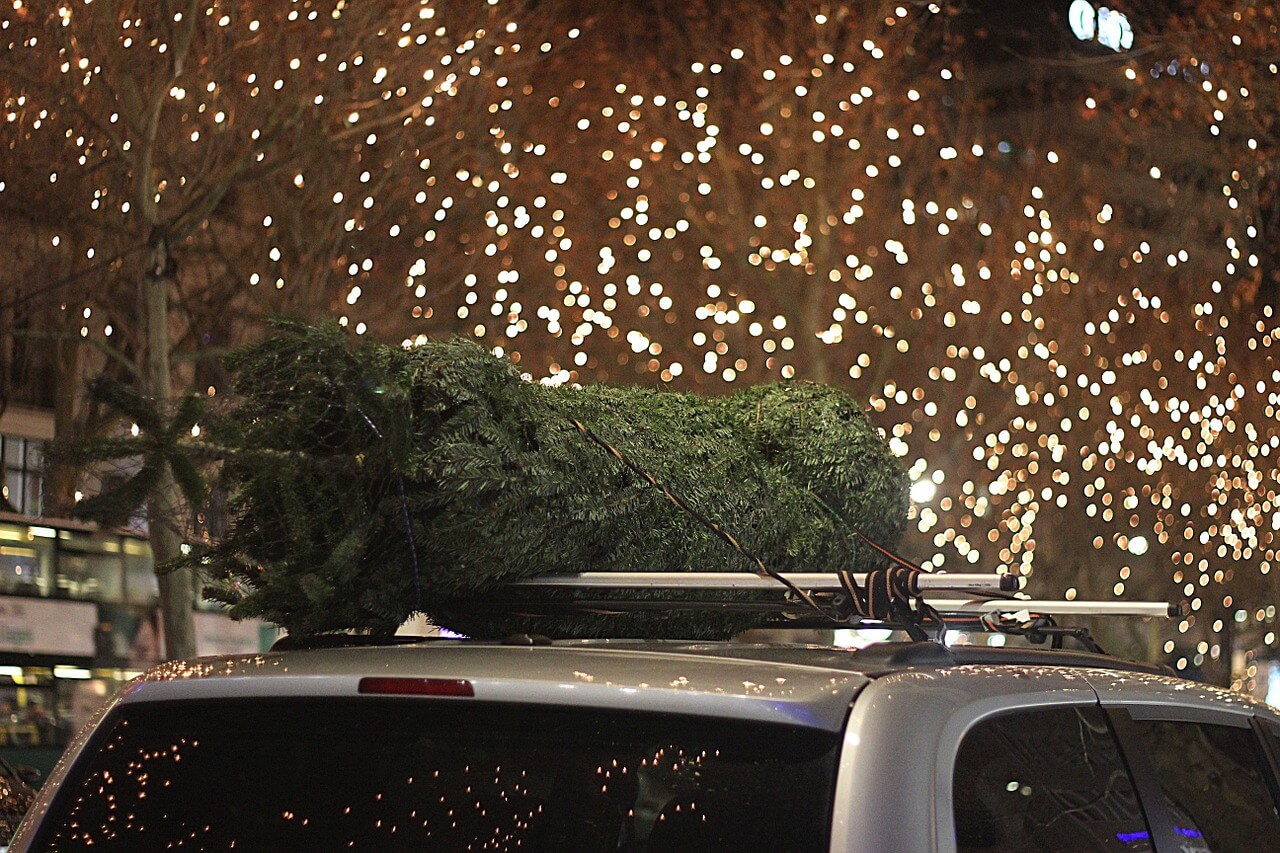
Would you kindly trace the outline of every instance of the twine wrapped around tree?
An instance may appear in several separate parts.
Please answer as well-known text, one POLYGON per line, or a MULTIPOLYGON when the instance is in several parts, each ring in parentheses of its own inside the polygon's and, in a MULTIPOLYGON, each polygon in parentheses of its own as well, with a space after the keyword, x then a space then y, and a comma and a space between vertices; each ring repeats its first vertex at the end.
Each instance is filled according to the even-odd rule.
POLYGON ((234 448, 221 472, 230 493, 228 534, 189 559, 217 580, 210 594, 230 605, 234 617, 265 617, 297 635, 347 629, 389 633, 416 611, 469 634, 532 630, 559 635, 725 636, 761 622, 754 614, 657 612, 547 619, 485 619, 467 609, 505 583, 550 574, 581 571, 757 571, 751 562, 581 431, 580 423, 756 554, 775 572, 851 567, 862 572, 882 564, 879 556, 850 542, 853 527, 891 547, 901 535, 907 508, 905 473, 854 400, 836 388, 800 383, 760 386, 715 400, 677 392, 607 387, 549 387, 523 379, 517 366, 462 338, 405 349, 352 341, 337 327, 283 326, 280 334, 233 357, 237 404, 206 429, 215 443, 234 448))

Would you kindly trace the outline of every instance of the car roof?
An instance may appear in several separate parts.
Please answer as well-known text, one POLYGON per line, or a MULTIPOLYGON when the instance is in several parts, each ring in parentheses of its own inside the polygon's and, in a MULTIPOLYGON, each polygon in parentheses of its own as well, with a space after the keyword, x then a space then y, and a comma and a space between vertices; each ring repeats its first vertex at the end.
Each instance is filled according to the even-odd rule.
POLYGON ((561 643, 539 646, 518 646, 467 641, 439 640, 422 643, 287 651, 171 662, 154 667, 124 689, 120 702, 261 697, 358 697, 362 678, 467 681, 474 700, 515 701, 530 704, 582 706, 732 718, 840 730, 853 697, 870 680, 857 672, 793 661, 728 657, 697 653, 692 645, 673 643, 561 643))
POLYGON ((502 642, 397 637, 387 645, 366 645, 368 638, 329 639, 338 647, 293 649, 252 655, 201 658, 160 664, 133 682, 121 695, 122 702, 293 696, 359 696, 363 678, 467 681, 478 700, 598 707, 732 718, 839 730, 857 693, 872 681, 898 673, 942 670, 961 679, 983 679, 995 671, 1004 676, 1021 674, 1047 680, 1070 679, 1083 670, 1092 674, 1091 683, 1123 685, 1126 702, 1146 695, 1172 697, 1197 704, 1252 703, 1245 697, 1170 676, 1165 668, 1091 653, 1022 647, 945 646, 930 642, 886 642, 855 649, 819 645, 635 640, 550 640, 522 637, 502 642))

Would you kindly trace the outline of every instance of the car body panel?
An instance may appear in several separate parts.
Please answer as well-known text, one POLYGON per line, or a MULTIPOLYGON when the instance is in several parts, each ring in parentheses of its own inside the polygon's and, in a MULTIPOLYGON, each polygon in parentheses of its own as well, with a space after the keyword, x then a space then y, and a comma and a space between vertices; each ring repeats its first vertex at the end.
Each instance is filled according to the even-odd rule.
MULTIPOLYGON (((1262 703, 1220 689, 1155 674, 1082 665, 1063 657, 1064 665, 1047 666, 1038 652, 1019 664, 1016 653, 1003 662, 954 663, 928 649, 880 649, 861 654, 831 647, 631 641, 577 641, 523 647, 452 640, 393 646, 337 648, 200 659, 159 665, 124 687, 111 704, 275 696, 358 696, 361 677, 464 679, 472 685, 475 697, 445 701, 487 701, 608 708, 782 723, 843 733, 832 815, 831 850, 855 853, 955 850, 952 779, 961 742, 972 727, 991 716, 1024 709, 1082 705, 1126 708, 1133 716, 1164 716, 1247 725, 1254 716, 1280 727, 1280 715, 1262 703)), ((106 712, 105 708, 73 743, 38 796, 11 849, 26 850, 53 794, 86 744, 88 735, 106 712)))
POLYGON ((876 679, 860 693, 850 714, 836 792, 832 849, 860 853, 927 850, 954 853, 953 779, 958 751, 965 734, 986 717, 1022 709, 1077 705, 1125 707, 1133 716, 1191 720, 1246 727, 1253 716, 1280 725, 1280 712, 1257 700, 1212 686, 1154 674, 1094 668, 1041 667, 1003 664, 904 669, 876 679), (903 814, 920 818, 903 820, 903 814))
POLYGON ((1052 705, 1096 705, 1098 697, 1078 670, 1060 667, 963 665, 954 667, 908 669, 879 677, 861 692, 851 711, 837 784, 831 849, 851 853, 891 853, 895 851, 955 851, 951 805, 953 768, 962 737, 974 724, 989 716, 1022 708, 1040 708, 1052 705))
POLYGON ((1097 670, 1087 674, 1104 707, 1128 707, 1137 716, 1151 716, 1207 722, 1212 718, 1238 717, 1237 725, 1247 725, 1248 718, 1255 716, 1280 723, 1280 712, 1260 700, 1215 686, 1169 677, 1140 673, 1097 670))
POLYGON ((367 676, 464 679, 473 684, 475 699, 625 709, 725 717, 798 725, 837 732, 843 725, 852 696, 869 680, 859 673, 770 661, 725 658, 658 648, 540 647, 486 646, 458 642, 374 649, 338 649, 239 656, 168 664, 155 668, 125 688, 121 702, 248 696, 313 695, 357 695, 358 680, 367 676))

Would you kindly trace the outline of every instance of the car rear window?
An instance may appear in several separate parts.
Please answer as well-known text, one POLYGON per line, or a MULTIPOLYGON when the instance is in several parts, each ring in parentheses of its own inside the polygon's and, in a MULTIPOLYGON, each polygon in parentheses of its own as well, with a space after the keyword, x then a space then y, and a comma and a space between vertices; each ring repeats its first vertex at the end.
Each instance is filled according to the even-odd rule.
POLYGON ((618 711, 473 702, 367 698, 335 700, 250 700, 140 704, 115 710, 62 787, 37 840, 37 849, 423 850, 825 850, 839 737, 831 733, 769 724, 618 711))

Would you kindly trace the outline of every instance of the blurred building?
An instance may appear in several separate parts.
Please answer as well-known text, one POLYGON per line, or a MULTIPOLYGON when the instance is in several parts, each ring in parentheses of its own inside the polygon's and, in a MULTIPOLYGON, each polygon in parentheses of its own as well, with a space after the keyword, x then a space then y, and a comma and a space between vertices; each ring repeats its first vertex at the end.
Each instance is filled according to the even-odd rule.
MULTIPOLYGON (((54 409, 0 400, 0 458, 4 463, 0 499, 0 755, 14 762, 49 769, 67 740, 120 684, 161 659, 163 647, 158 602, 158 587, 145 529, 108 530, 51 513, 44 450, 55 435, 54 409)), ((206 602, 195 615, 199 654, 255 653, 269 647, 277 633, 261 622, 233 622, 206 602)), ((17 399, 52 402, 53 389, 24 387, 17 399)))

